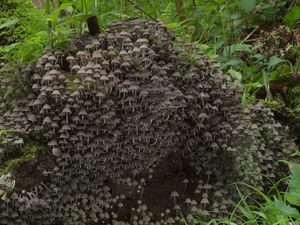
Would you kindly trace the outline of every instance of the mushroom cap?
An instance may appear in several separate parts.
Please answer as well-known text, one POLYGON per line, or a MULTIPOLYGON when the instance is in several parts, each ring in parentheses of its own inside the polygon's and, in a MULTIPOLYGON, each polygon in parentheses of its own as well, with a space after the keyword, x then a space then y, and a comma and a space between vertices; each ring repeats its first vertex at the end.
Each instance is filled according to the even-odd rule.
POLYGON ((57 157, 61 157, 63 153, 62 153, 61 149, 57 148, 53 148, 52 150, 52 154, 57 157))
POLYGON ((174 191, 172 191, 170 195, 170 197, 177 198, 175 197, 179 197, 179 196, 178 192, 174 191))

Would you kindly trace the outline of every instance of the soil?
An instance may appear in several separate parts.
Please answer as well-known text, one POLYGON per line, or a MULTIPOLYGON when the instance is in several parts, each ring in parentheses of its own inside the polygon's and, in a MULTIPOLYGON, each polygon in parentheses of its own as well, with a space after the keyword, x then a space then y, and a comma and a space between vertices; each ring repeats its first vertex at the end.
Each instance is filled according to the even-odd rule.
MULTIPOLYGON (((179 193, 179 196, 175 202, 181 206, 181 212, 184 213, 186 209, 182 208, 185 204, 185 199, 189 198, 193 199, 195 188, 199 179, 196 175, 196 172, 190 167, 187 164, 180 154, 173 154, 161 161, 158 167, 154 169, 153 177, 150 181, 146 179, 146 183, 142 197, 134 189, 122 184, 115 184, 111 186, 113 195, 125 194, 126 198, 124 202, 124 206, 118 213, 119 218, 127 220, 132 217, 132 208, 137 208, 137 202, 140 198, 143 204, 147 204, 147 211, 153 213, 155 218, 159 218, 161 213, 168 209, 174 212, 173 208, 174 206, 174 199, 170 197, 171 192, 175 191, 179 193), (189 183, 185 186, 183 182, 184 179, 188 179, 189 183)), ((147 177, 145 173, 144 175, 140 175, 140 177, 147 177)))
POLYGON ((42 173, 45 171, 50 171, 54 168, 55 164, 54 157, 48 154, 44 153, 43 153, 39 155, 38 155, 35 160, 32 160, 24 161, 16 165, 12 170, 12 175, 14 176, 16 183, 16 191, 24 190, 27 191, 31 190, 31 189, 42 182, 48 178, 42 173))
POLYGON ((172 210, 174 206, 174 199, 170 197, 171 192, 176 191, 181 195, 176 200, 176 204, 181 203, 180 206, 184 202, 186 198, 190 198, 194 195, 194 191, 198 181, 195 171, 191 167, 187 166, 184 160, 178 155, 174 155, 167 158, 170 160, 161 163, 161 165, 156 172, 153 177, 152 181, 145 187, 144 198, 143 198, 151 212, 155 214, 164 211, 168 208, 168 209, 172 210), (189 182, 187 185, 184 185, 183 180, 188 178, 189 182))

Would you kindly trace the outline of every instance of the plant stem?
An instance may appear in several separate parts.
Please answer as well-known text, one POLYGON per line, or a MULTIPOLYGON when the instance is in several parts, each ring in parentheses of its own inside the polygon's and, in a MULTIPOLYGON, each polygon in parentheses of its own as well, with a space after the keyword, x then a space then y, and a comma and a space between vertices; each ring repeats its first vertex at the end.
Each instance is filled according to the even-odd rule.
POLYGON ((184 5, 182 0, 175 0, 175 2, 177 13, 178 16, 180 21, 184 21, 186 18, 184 10, 184 5))
POLYGON ((141 8, 135 4, 132 0, 125 0, 131 4, 137 9, 143 13, 148 17, 153 20, 155 20, 157 19, 151 16, 151 15, 146 12, 141 8))

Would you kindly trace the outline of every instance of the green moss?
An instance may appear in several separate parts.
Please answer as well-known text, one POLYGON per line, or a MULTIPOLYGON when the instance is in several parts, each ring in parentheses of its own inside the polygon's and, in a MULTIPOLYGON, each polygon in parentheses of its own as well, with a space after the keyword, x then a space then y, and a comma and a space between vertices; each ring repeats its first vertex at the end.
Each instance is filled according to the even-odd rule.
POLYGON ((3 174, 5 174, 11 171, 14 167, 22 162, 30 160, 34 160, 38 154, 45 153, 49 152, 49 147, 36 141, 29 141, 25 143, 23 147, 23 154, 15 157, 16 158, 11 158, 3 162, 0 166, 0 175, 3 174))
POLYGON ((14 134, 14 131, 12 130, 8 130, 4 129, 6 130, 2 129, 4 130, 0 130, 0 137, 5 136, 9 134, 14 134))
POLYGON ((66 77, 70 80, 71 84, 76 78, 76 74, 68 73, 67 72, 66 77))
POLYGON ((35 159, 35 158, 38 154, 43 153, 49 152, 49 147, 36 141, 30 141, 26 143, 25 142, 24 148, 24 152, 22 156, 23 159, 26 160, 30 160, 35 159))
POLYGON ((0 175, 9 173, 12 169, 15 166, 23 161, 21 158, 18 158, 14 159, 8 160, 3 163, 0 168, 0 175))
POLYGON ((264 103, 263 104, 273 109, 277 109, 278 110, 282 108, 282 103, 278 102, 280 101, 272 100, 266 100, 262 102, 264 103))
POLYGON ((13 143, 15 141, 12 135, 16 134, 15 133, 15 131, 9 130, 0 130, 0 144, 2 144, 2 142, 6 142, 8 145, 13 143), (9 136, 10 135, 12 136, 9 136))
POLYGON ((142 66, 140 61, 138 59, 134 58, 133 57, 131 64, 132 68, 137 71, 138 71, 142 70, 142 66))
POLYGON ((290 90, 289 97, 290 102, 295 106, 299 106, 300 104, 300 85, 299 85, 295 87, 290 90))
POLYGON ((71 90, 69 91, 74 91, 78 90, 78 85, 77 85, 72 82, 76 79, 76 75, 74 74, 69 73, 65 76, 70 80, 70 82, 67 87, 67 89, 71 90))

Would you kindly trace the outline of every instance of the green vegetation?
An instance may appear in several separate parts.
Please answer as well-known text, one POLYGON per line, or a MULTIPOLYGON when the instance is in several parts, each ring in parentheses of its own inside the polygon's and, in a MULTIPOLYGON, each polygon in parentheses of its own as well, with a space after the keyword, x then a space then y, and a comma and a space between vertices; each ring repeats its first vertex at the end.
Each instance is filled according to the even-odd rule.
POLYGON ((13 169, 13 167, 22 162, 29 160, 34 160, 38 154, 45 153, 49 152, 49 148, 46 146, 36 141, 27 141, 22 148, 22 153, 20 154, 15 154, 14 157, 12 157, 4 161, 0 166, 0 174, 5 174, 9 172, 13 169))
MULTIPOLYGON (((228 213, 228 220, 222 220, 214 219, 208 222, 201 222, 201 218, 197 224, 218 225, 228 225, 245 224, 258 225, 265 224, 292 225, 300 225, 300 215, 299 211, 300 201, 300 192, 299 188, 300 184, 300 164, 293 164, 289 163, 291 175, 280 180, 272 185, 269 191, 265 193, 261 191, 257 188, 244 183, 235 184, 240 194, 240 200, 231 213, 228 213), (289 182, 285 192, 280 191, 282 187, 284 182, 289 182), (244 194, 239 190, 247 188, 250 193, 244 194)), ((189 224, 186 219, 184 224, 188 225, 189 224)), ((197 214, 193 217, 200 218, 197 214)))
POLYGON ((246 184, 241 184, 252 190, 252 193, 245 195, 241 195, 241 199, 239 203, 235 208, 230 216, 230 221, 241 222, 247 224, 278 224, 282 225, 287 224, 300 224, 299 221, 300 215, 298 209, 300 201, 299 189, 300 181, 300 164, 291 165, 291 174, 289 177, 289 182, 287 190, 285 192, 281 192, 279 186, 286 178, 281 179, 281 180, 273 185, 268 193, 264 193, 254 187, 250 186, 246 184), (256 199, 257 196, 263 201, 257 201, 253 203, 252 199, 256 199))
POLYGON ((22 159, 18 158, 16 159, 14 159, 8 160, 4 162, 3 163, 0 168, 0 174, 3 175, 1 174, 6 174, 10 172, 11 171, 13 167, 22 162, 22 159))
MULTIPOLYGON (((69 38, 85 34, 90 31, 87 22, 90 18, 96 16, 102 30, 114 20, 129 16, 138 16, 144 18, 159 19, 166 23, 167 27, 176 31, 177 36, 198 46, 212 59, 217 59, 221 64, 221 69, 232 81, 243 85, 244 91, 241 102, 245 105, 258 99, 264 99, 266 105, 278 111, 285 109, 295 118, 299 117, 300 109, 300 80, 299 76, 300 58, 300 3, 296 0, 194 0, 187 1, 177 0, 153 0, 123 1, 113 0, 109 1, 101 0, 59 0, 53 1, 45 0, 42 8, 38 9, 34 3, 29 0, 9 0, 1 1, 0 12, 0 64, 0 75, 10 76, 21 85, 25 79, 21 71, 23 66, 36 60, 42 53, 45 47, 49 48, 55 51, 70 47, 69 38)), ((268 193, 264 193, 246 184, 237 184, 237 188, 242 190, 246 187, 252 192, 245 195, 241 192, 241 199, 239 203, 228 217, 228 221, 213 220, 206 224, 281 224, 300 224, 300 215, 298 210, 300 205, 300 165, 290 165, 291 173, 287 190, 281 193, 283 179, 273 185, 268 193)), ((37 154, 47 151, 47 147, 33 141, 25 144, 22 155, 5 161, 0 168, 0 173, 7 173, 15 165, 25 160, 34 159, 37 154)), ((15 93, 19 86, 1 90, 1 94, 4 98, 15 93)), ((70 81, 75 79, 70 74, 70 81)), ((70 89, 77 89, 73 84, 70 89)))
POLYGON ((44 31, 47 29, 46 19, 44 15, 41 10, 35 9, 33 4, 29 1, 11 0, 7 1, 1 1, 0 20, 0 55, 2 60, 17 64, 22 63, 26 63, 34 61, 42 52, 47 43, 48 38, 44 31))

